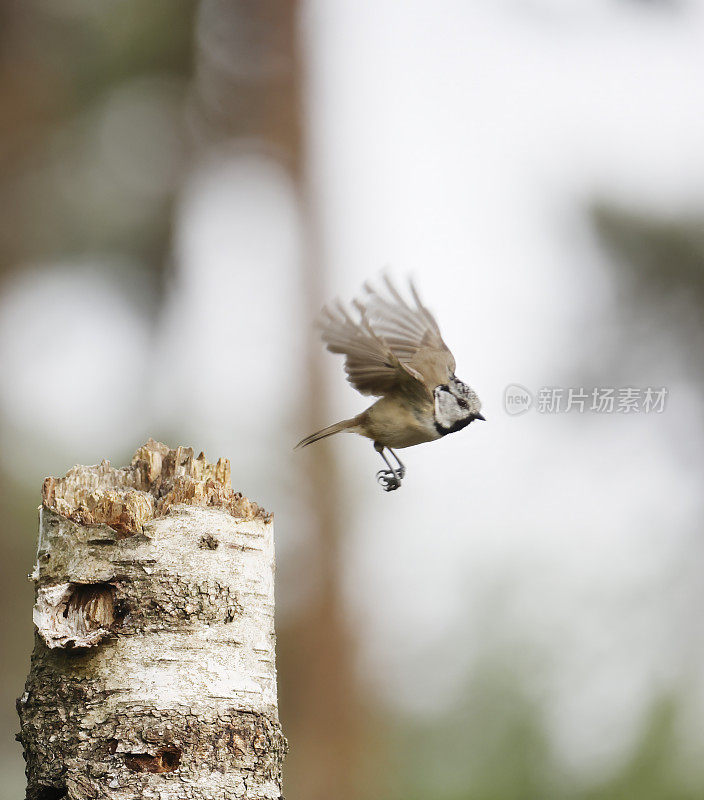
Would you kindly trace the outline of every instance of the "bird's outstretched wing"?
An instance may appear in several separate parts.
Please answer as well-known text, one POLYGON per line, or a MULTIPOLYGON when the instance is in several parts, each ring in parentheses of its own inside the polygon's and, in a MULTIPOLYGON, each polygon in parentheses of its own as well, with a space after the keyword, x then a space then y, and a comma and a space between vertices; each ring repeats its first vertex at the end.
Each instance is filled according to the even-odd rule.
POLYGON ((437 323, 430 312, 422 304, 412 283, 411 291, 416 307, 408 304, 386 276, 384 281, 391 297, 386 298, 369 285, 365 285, 366 297, 352 302, 360 316, 359 322, 354 321, 342 304, 338 302, 334 307, 324 309, 321 321, 322 337, 329 351, 346 355, 345 368, 350 382, 360 393, 380 396, 401 388, 420 390, 431 396, 435 386, 446 383, 455 368, 454 358, 442 339, 437 323))

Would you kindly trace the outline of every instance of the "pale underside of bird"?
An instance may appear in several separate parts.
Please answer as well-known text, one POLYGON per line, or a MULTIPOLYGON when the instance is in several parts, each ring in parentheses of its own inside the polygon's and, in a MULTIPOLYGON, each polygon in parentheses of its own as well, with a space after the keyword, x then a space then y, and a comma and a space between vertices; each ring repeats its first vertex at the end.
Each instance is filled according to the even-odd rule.
POLYGON ((345 355, 345 369, 349 382, 362 394, 381 398, 356 417, 342 421, 318 431, 303 439, 296 447, 302 447, 342 431, 355 433, 372 440, 387 468, 377 473, 377 478, 386 492, 398 489, 407 471, 394 450, 432 441, 462 429, 476 419, 484 420, 478 395, 455 376, 455 359, 443 340, 436 320, 422 303, 412 282, 410 288, 414 305, 408 304, 387 276, 384 281, 389 296, 382 295, 366 283, 364 296, 351 303, 360 316, 356 322, 341 302, 324 309, 320 321, 321 335, 329 351, 345 355), (387 451, 397 463, 394 467, 386 456, 387 451))

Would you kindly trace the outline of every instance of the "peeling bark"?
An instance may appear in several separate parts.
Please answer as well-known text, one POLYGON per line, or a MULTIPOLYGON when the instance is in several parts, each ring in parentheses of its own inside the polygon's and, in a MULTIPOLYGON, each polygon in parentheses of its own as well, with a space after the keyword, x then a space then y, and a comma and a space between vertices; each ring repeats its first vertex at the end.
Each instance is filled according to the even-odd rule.
POLYGON ((89 798, 187 800, 278 800, 281 796, 281 765, 286 746, 278 721, 274 644, 273 526, 271 516, 230 488, 229 463, 222 459, 214 466, 184 447, 174 450, 150 440, 124 469, 113 469, 106 461, 95 467, 75 467, 63 478, 44 481, 37 561, 32 577, 37 587, 34 621, 37 630, 29 677, 18 705, 28 781, 27 800, 85 800, 89 798))

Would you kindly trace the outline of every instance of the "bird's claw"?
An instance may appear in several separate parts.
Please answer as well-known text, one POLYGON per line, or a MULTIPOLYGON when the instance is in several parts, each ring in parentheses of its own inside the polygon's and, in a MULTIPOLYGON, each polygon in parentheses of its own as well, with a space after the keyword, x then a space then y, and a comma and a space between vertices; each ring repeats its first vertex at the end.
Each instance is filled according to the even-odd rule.
POLYGON ((389 492, 398 489, 401 485, 401 480, 403 477, 403 472, 396 473, 390 470, 380 470, 376 476, 377 480, 384 490, 384 491, 389 492))

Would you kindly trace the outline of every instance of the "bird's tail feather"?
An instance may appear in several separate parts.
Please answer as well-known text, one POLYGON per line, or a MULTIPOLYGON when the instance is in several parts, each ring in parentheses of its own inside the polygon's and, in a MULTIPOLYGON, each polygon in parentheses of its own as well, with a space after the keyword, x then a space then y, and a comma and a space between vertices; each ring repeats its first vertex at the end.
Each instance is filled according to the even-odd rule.
POLYGON ((345 430, 355 427, 356 423, 356 419, 348 419, 334 424, 320 430, 306 437, 299 442, 294 449, 298 449, 311 444, 319 440, 338 433, 345 430))

